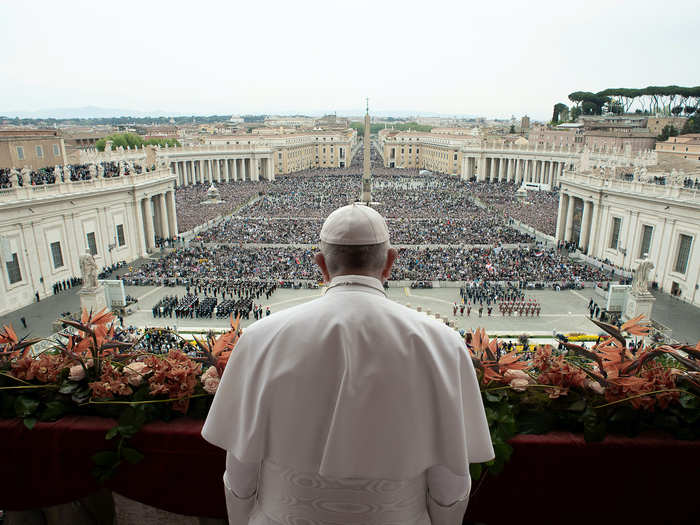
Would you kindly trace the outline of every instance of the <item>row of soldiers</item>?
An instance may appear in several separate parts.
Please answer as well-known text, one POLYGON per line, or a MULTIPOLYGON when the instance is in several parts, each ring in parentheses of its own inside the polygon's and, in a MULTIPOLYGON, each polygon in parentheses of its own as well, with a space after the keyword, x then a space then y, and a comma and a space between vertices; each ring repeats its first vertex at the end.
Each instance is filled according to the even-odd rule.
POLYGON ((527 301, 519 300, 521 301, 504 301, 498 304, 502 316, 512 316, 515 312, 521 316, 540 316, 541 306, 537 301, 531 299, 527 301))
POLYGON ((71 277, 71 278, 56 282, 53 286, 53 294, 55 295, 61 292, 69 289, 75 286, 82 284, 82 279, 77 277, 71 277))

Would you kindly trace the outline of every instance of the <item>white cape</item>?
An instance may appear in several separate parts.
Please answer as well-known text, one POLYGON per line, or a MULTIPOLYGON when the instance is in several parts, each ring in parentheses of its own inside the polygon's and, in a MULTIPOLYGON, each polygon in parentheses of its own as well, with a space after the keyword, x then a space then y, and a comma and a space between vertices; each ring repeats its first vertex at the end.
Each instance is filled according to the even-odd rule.
POLYGON ((206 440, 229 451, 241 462, 260 462, 266 458, 302 472, 316 472, 323 476, 342 478, 412 479, 433 465, 444 465, 457 475, 468 475, 468 465, 493 459, 493 451, 472 361, 460 336, 446 325, 385 298, 377 281, 367 277, 369 284, 357 284, 357 276, 354 283, 331 289, 324 297, 267 317, 246 329, 227 365, 202 433, 206 440))

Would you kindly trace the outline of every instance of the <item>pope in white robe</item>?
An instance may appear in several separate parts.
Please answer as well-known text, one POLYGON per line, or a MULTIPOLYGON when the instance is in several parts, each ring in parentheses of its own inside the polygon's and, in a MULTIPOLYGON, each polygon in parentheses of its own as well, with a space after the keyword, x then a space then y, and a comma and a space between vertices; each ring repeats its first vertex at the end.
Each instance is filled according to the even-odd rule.
POLYGON ((229 523, 239 525, 461 525, 470 492, 469 464, 489 461, 494 455, 475 371, 462 337, 446 325, 388 299, 381 283, 388 278, 397 252, 389 247, 387 223, 375 210, 359 204, 336 209, 326 220, 321 231, 321 252, 315 257, 328 284, 326 294, 315 300, 271 315, 246 328, 227 365, 202 432, 206 440, 228 451, 224 479, 229 523))

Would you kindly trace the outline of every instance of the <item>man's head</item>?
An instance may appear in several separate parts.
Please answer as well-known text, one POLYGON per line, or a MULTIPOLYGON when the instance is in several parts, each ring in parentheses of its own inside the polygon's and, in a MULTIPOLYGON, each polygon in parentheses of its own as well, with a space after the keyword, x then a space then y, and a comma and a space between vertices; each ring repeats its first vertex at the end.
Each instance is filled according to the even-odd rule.
POLYGON ((314 257, 327 282, 337 275, 346 275, 350 274, 371 276, 383 281, 387 279, 397 254, 390 246, 388 229, 384 218, 372 208, 358 204, 352 204, 340 208, 331 213, 325 221, 321 230, 321 252, 314 257))

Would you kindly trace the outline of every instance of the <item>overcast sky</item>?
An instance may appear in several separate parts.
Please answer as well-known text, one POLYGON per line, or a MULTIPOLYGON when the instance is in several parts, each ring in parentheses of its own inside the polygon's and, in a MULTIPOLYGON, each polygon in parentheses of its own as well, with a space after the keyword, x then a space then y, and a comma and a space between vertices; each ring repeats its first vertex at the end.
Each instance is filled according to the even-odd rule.
POLYGON ((570 91, 671 84, 700 86, 700 9, 696 0, 666 2, 641 0, 529 1, 342 1, 296 1, 124 0, 105 2, 68 0, 24 2, 0 0, 0 115, 22 110, 93 106, 183 114, 274 113, 358 113, 369 96, 371 111, 502 117, 528 115, 549 119, 553 103, 565 100, 570 91))

